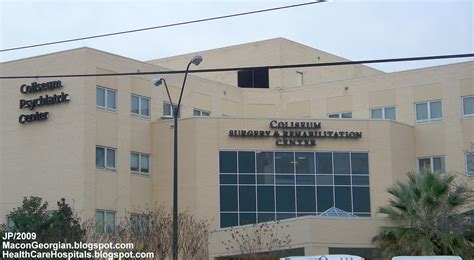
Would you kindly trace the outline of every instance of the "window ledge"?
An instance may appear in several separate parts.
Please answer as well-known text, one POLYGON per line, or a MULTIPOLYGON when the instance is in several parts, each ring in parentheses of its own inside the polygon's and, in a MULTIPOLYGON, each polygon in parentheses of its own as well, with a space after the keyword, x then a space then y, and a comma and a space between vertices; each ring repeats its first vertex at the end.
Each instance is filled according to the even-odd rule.
POLYGON ((108 168, 96 167, 96 170, 106 172, 117 172, 117 171, 116 169, 108 168))
POLYGON ((138 114, 131 113, 131 116, 138 119, 147 120, 149 121, 150 120, 150 116, 146 116, 138 114))
POLYGON ((149 177, 151 177, 151 175, 149 174, 145 174, 138 172, 133 171, 131 172, 132 176, 149 177))
POLYGON ((369 118, 372 120, 381 120, 384 121, 382 120, 389 121, 396 121, 396 119, 384 118, 369 118))
POLYGON ((116 113, 117 111, 116 109, 112 109, 103 107, 96 106, 96 109, 100 111, 112 113, 116 113))
POLYGON ((463 119, 474 119, 474 114, 472 115, 463 115, 463 119))
POLYGON ((441 119, 434 119, 430 120, 426 120, 420 121, 416 121, 416 124, 430 124, 437 123, 441 123, 444 121, 441 119))

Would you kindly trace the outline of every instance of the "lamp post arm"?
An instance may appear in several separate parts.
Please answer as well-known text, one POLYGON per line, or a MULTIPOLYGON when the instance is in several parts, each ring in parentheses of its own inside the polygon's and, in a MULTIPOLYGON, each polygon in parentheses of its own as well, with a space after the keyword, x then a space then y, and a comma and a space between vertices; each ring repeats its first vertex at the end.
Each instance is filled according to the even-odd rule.
POLYGON ((163 81, 165 84, 166 94, 168 94, 168 98, 170 102, 171 110, 172 112, 173 110, 173 117, 175 117, 179 114, 175 111, 173 104, 173 100, 171 100, 170 90, 169 92, 168 88, 168 84, 166 84, 166 80, 163 79, 163 81))
POLYGON ((182 85, 181 91, 179 99, 177 106, 176 113, 176 115, 178 115, 180 108, 180 106, 183 94, 186 81, 188 73, 190 66, 192 63, 193 62, 189 62, 186 68, 186 69, 183 82, 182 85))
POLYGON ((166 81, 163 79, 162 79, 164 83, 167 94, 167 96, 168 96, 172 111, 173 111, 173 113, 175 112, 174 109, 172 100, 170 94, 166 81))

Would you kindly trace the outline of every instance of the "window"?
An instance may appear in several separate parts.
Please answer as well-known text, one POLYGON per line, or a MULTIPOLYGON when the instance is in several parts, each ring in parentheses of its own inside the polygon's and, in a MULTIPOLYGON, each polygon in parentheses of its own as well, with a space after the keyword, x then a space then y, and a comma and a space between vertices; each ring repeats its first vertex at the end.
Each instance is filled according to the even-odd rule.
POLYGON ((243 70, 238 71, 238 87, 245 88, 269 88, 269 72, 267 68, 257 68, 259 69, 243 70))
POLYGON ((110 148, 106 147, 96 146, 96 168, 115 170, 116 166, 115 153, 116 152, 114 148, 110 148))
POLYGON ((430 101, 426 102, 422 102, 416 103, 416 120, 417 122, 421 122, 438 121, 442 119, 442 105, 441 101, 430 101))
POLYGON ((135 115, 148 118, 150 115, 150 98, 142 96, 134 95, 132 93, 131 98, 131 111, 132 115, 135 115))
POLYGON ((113 233, 115 230, 115 212, 111 211, 97 210, 96 213, 95 217, 96 231, 100 233, 113 233))
POLYGON ((148 216, 144 214, 139 214, 131 213, 130 217, 132 232, 137 235, 141 237, 146 236, 149 232, 150 225, 149 216, 148 216))
POLYGON ((368 152, 303 152, 281 151, 219 151, 220 213, 220 227, 226 227, 244 225, 310 215, 319 215, 333 207, 346 211, 352 215, 363 217, 370 217, 370 200, 368 152))
POLYGON ((327 153, 319 152, 321 153, 316 153, 316 174, 332 174, 333 172, 333 168, 332 155, 331 153, 327 153))
POLYGON ((445 164, 444 157, 440 156, 436 157, 432 157, 420 158, 418 159, 419 167, 419 172, 428 171, 435 173, 444 173, 445 171, 445 164))
POLYGON ((274 171, 274 165, 273 152, 258 152, 256 153, 257 163, 257 173, 273 173, 274 171))
POLYGON ((96 91, 96 107, 102 109, 109 111, 115 111, 116 109, 116 90, 101 87, 97 86, 96 91))
POLYGON ((314 162, 314 153, 310 152, 298 152, 296 153, 295 154, 295 158, 296 174, 313 174, 315 173, 314 162))
POLYGON ((238 154, 238 172, 241 173, 245 173, 254 174, 255 172, 255 154, 256 153, 252 152, 239 151, 238 154))
POLYGON ((466 154, 466 167, 467 173, 469 176, 473 176, 474 174, 474 153, 470 153, 466 154))
POLYGON ((149 167, 149 156, 150 155, 133 152, 131 152, 131 168, 132 173, 144 175, 148 175, 150 174, 149 167))
POLYGON ((55 214, 59 212, 59 210, 49 210, 45 211, 45 213, 48 219, 52 218, 55 214))
POLYGON ((303 72, 297 71, 296 72, 296 86, 302 86, 304 82, 303 80, 303 76, 304 76, 303 72))
POLYGON ((193 116, 210 116, 210 112, 204 110, 198 109, 194 108, 196 109, 193 109, 193 116))
POLYGON ((352 118, 352 112, 343 112, 341 113, 337 113, 329 114, 328 117, 331 118, 352 118))
MULTIPOLYGON (((169 102, 163 102, 163 117, 168 118, 172 118, 173 116, 173 109, 175 109, 176 109, 177 105, 173 104, 173 108, 169 102)), ((181 108, 180 110, 177 117, 180 118, 181 108)))
POLYGON ((237 152, 235 151, 222 151, 221 150, 219 159, 220 173, 237 173, 237 152))
POLYGON ((6 227, 8 230, 12 230, 15 226, 15 222, 14 224, 12 217, 8 216, 7 215, 6 227))
POLYGON ((468 96, 462 98, 463 112, 464 117, 474 117, 474 96, 468 96))
POLYGON ((276 152, 275 155, 275 173, 280 174, 292 174, 294 171, 294 153, 290 152, 276 152))
POLYGON ((371 118, 374 119, 387 119, 396 120, 396 112, 395 107, 383 107, 381 108, 377 108, 371 109, 371 118))

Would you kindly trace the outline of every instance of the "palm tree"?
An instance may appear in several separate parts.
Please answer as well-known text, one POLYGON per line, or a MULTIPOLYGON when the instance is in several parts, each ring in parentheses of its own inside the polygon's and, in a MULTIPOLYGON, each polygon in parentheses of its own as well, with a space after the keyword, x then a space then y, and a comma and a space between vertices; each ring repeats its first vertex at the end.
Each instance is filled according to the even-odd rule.
POLYGON ((418 173, 410 172, 406 183, 398 182, 387 191, 393 196, 389 201, 389 205, 379 208, 379 212, 387 215, 396 225, 392 226, 380 227, 379 234, 372 239, 380 248, 386 257, 391 257, 399 255, 454 255, 461 256, 465 259, 474 259, 474 229, 469 217, 460 211, 472 208, 472 190, 462 185, 457 185, 453 182, 455 176, 428 172, 418 173))

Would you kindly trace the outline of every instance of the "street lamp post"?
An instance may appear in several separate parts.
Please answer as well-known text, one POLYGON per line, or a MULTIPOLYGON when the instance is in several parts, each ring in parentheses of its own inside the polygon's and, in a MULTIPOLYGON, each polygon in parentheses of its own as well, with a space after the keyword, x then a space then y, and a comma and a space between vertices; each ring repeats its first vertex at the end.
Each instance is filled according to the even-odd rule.
POLYGON ((203 61, 202 56, 194 56, 187 65, 181 90, 178 103, 176 107, 173 104, 165 78, 155 79, 153 80, 153 84, 156 86, 164 85, 166 90, 173 113, 174 123, 174 153, 173 176, 173 241, 172 248, 173 260, 178 260, 178 115, 179 115, 182 97, 183 94, 189 68, 191 64, 198 65, 203 61))

